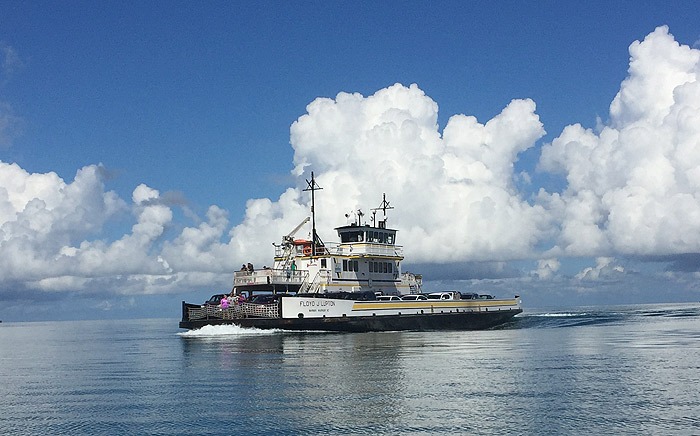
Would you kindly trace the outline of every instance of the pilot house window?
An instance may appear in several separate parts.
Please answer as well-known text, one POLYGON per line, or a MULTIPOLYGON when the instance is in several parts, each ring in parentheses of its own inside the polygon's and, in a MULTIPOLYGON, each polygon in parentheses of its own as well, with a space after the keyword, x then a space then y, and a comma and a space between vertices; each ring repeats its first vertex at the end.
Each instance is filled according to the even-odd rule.
POLYGON ((362 231, 355 231, 351 232, 345 232, 341 234, 341 242, 363 242, 363 238, 364 232, 362 231))

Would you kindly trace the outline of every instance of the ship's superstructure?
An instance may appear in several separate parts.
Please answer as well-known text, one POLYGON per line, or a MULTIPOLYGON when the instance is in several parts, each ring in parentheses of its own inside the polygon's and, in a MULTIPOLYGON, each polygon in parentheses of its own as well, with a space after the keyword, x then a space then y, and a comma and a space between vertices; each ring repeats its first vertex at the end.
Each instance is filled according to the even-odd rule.
MULTIPOLYGON (((311 233, 311 239, 294 239, 294 235, 313 218, 307 217, 275 246, 274 262, 272 268, 253 271, 239 271, 234 273, 234 292, 310 293, 357 292, 371 291, 377 295, 397 295, 422 293, 422 276, 408 272, 402 272, 403 247, 396 244, 397 231, 387 227, 387 210, 392 208, 384 195, 381 206, 373 210, 370 224, 362 223, 363 213, 359 210, 345 217, 353 219, 349 224, 336 229, 340 243, 323 243, 317 235, 314 227, 311 233), (382 210, 383 218, 378 220, 376 214, 382 210)), ((312 191, 318 189, 312 176, 312 191)))

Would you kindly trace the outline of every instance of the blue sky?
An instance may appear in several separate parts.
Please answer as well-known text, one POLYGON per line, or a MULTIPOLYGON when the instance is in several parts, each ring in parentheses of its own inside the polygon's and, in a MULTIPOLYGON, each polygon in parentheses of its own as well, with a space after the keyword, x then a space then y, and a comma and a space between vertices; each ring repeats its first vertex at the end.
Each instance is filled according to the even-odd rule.
MULTIPOLYGON (((437 227, 470 229, 469 220, 439 219, 457 212, 447 206, 426 221, 408 219, 410 193, 403 193, 375 171, 366 175, 379 192, 368 188, 342 199, 328 199, 327 228, 339 225, 345 208, 377 206, 380 191, 396 199, 395 222, 405 245, 421 246, 410 269, 422 268, 430 287, 478 287, 506 295, 515 287, 537 305, 698 300, 699 243, 662 230, 667 226, 696 232, 700 222, 694 215, 700 196, 692 180, 652 198, 684 194, 671 204, 649 200, 638 207, 655 211, 658 221, 616 231, 623 209, 613 207, 632 183, 602 184, 618 171, 644 171, 644 165, 613 168, 575 180, 584 169, 564 144, 555 145, 566 126, 579 124, 598 135, 606 125, 623 132, 639 91, 621 103, 622 111, 611 116, 610 106, 627 78, 630 91, 654 71, 630 72, 630 45, 667 25, 667 33, 651 39, 673 41, 691 50, 685 73, 693 72, 693 53, 700 48, 700 9, 695 2, 590 2, 580 5, 558 2, 72 2, 27 4, 1 1, 0 14, 0 162, 17 166, 0 179, 10 198, 18 178, 34 176, 35 198, 23 188, 2 220, 6 225, 0 247, 5 258, 28 260, 0 264, 2 307, 0 319, 56 317, 50 309, 58 303, 77 308, 76 317, 158 316, 164 307, 176 317, 179 298, 198 299, 229 283, 230 268, 249 258, 263 263, 271 256, 270 243, 298 223, 298 211, 280 195, 300 187, 312 168, 332 184, 343 174, 349 180, 366 170, 332 161, 341 151, 313 141, 317 134, 353 150, 352 137, 363 133, 337 124, 326 106, 291 133, 290 128, 319 97, 334 100, 347 126, 360 106, 364 117, 377 110, 369 96, 407 108, 436 106, 437 134, 441 134, 454 115, 474 116, 483 125, 499 116, 514 101, 533 101, 533 108, 515 105, 509 122, 524 122, 514 135, 524 139, 506 155, 495 157, 499 182, 477 192, 461 190, 465 198, 492 198, 515 216, 502 229, 512 229, 523 212, 521 234, 445 251, 421 241, 450 237, 431 233, 437 227), (591 227, 569 220, 591 191, 601 212, 594 224, 604 231, 585 236, 591 227), (185 246, 189 228, 210 235, 197 247, 199 259, 168 258, 167 254, 185 246), (136 260, 141 254, 143 263, 168 263, 167 274, 151 268, 120 267, 122 256, 136 260), (25 207, 37 197, 51 218, 42 218, 25 207), (358 93, 363 100, 340 107, 338 93, 358 93), (658 238, 634 244, 640 228, 649 228, 658 238), (94 269, 84 262, 88 252, 104 257, 94 269), (69 198, 53 185, 69 185, 81 193, 69 198), (119 254, 119 247, 147 233, 146 239, 119 254), (66 220, 57 210, 87 210, 66 220), (51 259, 67 255, 77 263, 50 263, 51 259), (308 164, 302 176, 292 172, 301 161, 308 164), (141 230, 150 216, 158 230, 141 230), (77 171, 95 174, 78 184, 77 171), (29 310, 26 301, 51 302, 29 310), (37 230, 48 219, 52 232, 37 230), (18 231, 25 218, 29 234, 18 231), (574 242, 572 232, 589 242, 574 242)), ((693 153, 671 159, 675 172, 693 174, 693 153)), ((698 147, 695 131, 686 132, 688 140, 670 140, 677 149, 698 147)), ((676 80, 665 96, 687 81, 671 70, 659 80, 676 80)), ((430 184, 433 168, 411 167, 425 176, 411 179, 430 184)), ((647 66, 664 48, 638 54, 647 66)), ((437 152, 429 157, 452 163, 451 153, 437 152)), ((583 144, 584 133, 569 132, 568 140, 583 144)), ((596 136, 598 156, 606 140, 596 136)), ((451 205, 457 194, 438 204, 451 205)), ((662 95, 647 97, 662 104, 662 95)))

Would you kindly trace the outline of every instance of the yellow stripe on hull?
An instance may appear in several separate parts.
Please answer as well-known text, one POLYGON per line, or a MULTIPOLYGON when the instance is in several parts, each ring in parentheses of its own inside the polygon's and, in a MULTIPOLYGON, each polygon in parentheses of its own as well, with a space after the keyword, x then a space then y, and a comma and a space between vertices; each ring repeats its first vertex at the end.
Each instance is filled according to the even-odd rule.
POLYGON ((439 308, 443 309, 448 308, 470 308, 474 309, 495 307, 512 306, 517 306, 518 302, 514 299, 506 300, 475 300, 471 301, 463 300, 434 300, 410 301, 362 302, 358 302, 353 305, 353 311, 360 310, 370 310, 391 309, 395 310, 402 309, 422 309, 439 308))

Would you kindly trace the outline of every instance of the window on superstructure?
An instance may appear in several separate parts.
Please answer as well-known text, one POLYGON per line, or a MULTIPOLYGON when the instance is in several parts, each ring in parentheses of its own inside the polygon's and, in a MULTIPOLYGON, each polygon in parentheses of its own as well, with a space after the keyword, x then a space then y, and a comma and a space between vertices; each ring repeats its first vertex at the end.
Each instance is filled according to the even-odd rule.
POLYGON ((361 231, 349 231, 351 232, 347 232, 341 233, 341 242, 347 243, 348 242, 361 242, 363 239, 363 232, 361 231))
POLYGON ((343 271, 355 272, 359 271, 359 261, 357 260, 350 260, 344 259, 343 262, 343 271))
POLYGON ((321 259, 321 268, 327 268, 327 261, 324 257, 324 259, 321 259))

